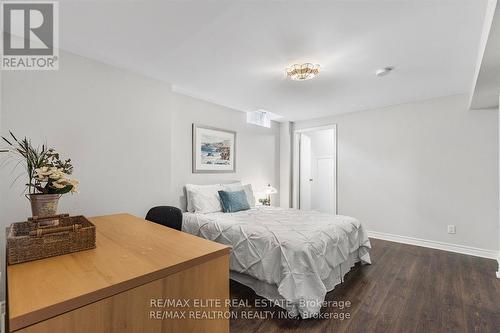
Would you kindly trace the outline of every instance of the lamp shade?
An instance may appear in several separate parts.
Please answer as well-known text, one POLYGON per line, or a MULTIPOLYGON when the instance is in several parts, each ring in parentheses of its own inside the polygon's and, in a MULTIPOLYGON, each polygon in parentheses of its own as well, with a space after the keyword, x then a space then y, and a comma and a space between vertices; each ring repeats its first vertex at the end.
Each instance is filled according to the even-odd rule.
POLYGON ((274 194, 278 193, 278 190, 270 185, 269 183, 268 185, 265 189, 265 192, 267 195, 274 194))

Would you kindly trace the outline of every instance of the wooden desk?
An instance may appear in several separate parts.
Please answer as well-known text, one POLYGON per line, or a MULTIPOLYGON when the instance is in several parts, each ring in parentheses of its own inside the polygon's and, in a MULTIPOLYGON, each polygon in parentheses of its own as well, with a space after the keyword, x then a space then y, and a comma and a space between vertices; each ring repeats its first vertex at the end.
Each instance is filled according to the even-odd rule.
POLYGON ((10 266, 7 269, 7 283, 8 325, 11 332, 215 332, 229 332, 229 322, 226 318, 213 319, 215 314, 230 311, 224 300, 229 299, 229 247, 146 221, 128 214, 118 214, 89 219, 97 226, 97 249, 10 266), (181 308, 178 302, 175 307, 159 308, 151 305, 151 299, 186 300, 181 308), (201 311, 201 317, 188 318, 195 311, 201 311), (185 318, 175 318, 175 312, 180 317, 183 310, 185 318), (196 304, 200 300, 210 300, 202 304, 196 304), (203 319, 202 313, 213 315, 203 319), (216 303, 215 299, 221 300, 221 304, 216 303), (167 319, 155 319, 159 316, 167 319))

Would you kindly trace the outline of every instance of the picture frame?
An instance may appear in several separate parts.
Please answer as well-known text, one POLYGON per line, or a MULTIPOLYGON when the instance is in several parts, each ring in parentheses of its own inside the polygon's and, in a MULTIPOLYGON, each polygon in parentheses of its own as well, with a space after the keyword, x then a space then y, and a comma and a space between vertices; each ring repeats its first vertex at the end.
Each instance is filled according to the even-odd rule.
POLYGON ((237 132, 193 123, 192 128, 192 173, 232 173, 236 172, 236 133, 237 132))

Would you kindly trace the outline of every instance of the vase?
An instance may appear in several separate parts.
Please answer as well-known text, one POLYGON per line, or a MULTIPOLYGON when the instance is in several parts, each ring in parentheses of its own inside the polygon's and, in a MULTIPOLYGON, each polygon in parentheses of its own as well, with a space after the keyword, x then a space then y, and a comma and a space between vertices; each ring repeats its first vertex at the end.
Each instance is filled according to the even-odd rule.
POLYGON ((57 214, 58 203, 61 195, 59 194, 29 194, 29 199, 31 204, 32 216, 41 217, 52 216, 57 214))

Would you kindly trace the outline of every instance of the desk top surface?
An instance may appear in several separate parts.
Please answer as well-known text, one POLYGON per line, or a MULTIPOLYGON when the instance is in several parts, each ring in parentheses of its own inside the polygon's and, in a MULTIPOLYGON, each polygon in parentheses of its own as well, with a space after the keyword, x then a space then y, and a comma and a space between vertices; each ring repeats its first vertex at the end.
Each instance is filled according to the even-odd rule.
POLYGON ((158 279, 229 253, 229 247, 147 221, 128 214, 112 215, 90 218, 96 227, 96 249, 9 266, 7 270, 8 300, 10 330, 16 330, 35 323, 158 279))

